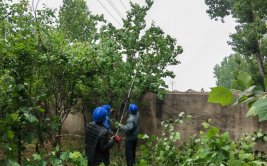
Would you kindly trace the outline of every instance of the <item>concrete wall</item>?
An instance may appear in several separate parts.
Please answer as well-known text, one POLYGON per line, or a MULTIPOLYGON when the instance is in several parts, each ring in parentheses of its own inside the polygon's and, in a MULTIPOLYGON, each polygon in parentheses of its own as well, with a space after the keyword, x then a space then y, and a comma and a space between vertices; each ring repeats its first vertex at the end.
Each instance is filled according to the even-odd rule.
MULTIPOLYGON (((193 119, 189 119, 185 120, 183 125, 179 124, 174 124, 175 130, 181 132, 181 140, 187 140, 191 136, 195 135, 200 136, 199 131, 206 131, 201 123, 206 122, 211 118, 211 124, 216 127, 222 132, 229 132, 232 139, 236 140, 241 137, 243 133, 250 133, 261 128, 263 133, 267 133, 267 121, 259 122, 258 116, 254 117, 252 116, 245 118, 248 109, 246 104, 239 104, 233 108, 229 109, 229 106, 223 107, 219 104, 207 103, 208 97, 208 93, 173 93, 165 94, 163 101, 158 100, 156 94, 150 93, 146 93, 143 97, 143 102, 148 102, 150 107, 143 107, 139 109, 141 125, 139 131, 140 134, 154 135, 159 136, 161 135, 161 122, 170 119, 176 120, 180 112, 188 113, 193 116, 193 119)), ((83 117, 80 113, 75 115, 69 115, 62 127, 63 133, 78 135, 84 135, 84 122, 83 117)), ((258 143, 258 145, 254 147, 259 150, 266 150, 267 146, 266 143, 258 143)), ((89 123, 92 119, 92 113, 87 113, 87 119, 89 123)), ((234 95, 236 99, 238 94, 234 95)))

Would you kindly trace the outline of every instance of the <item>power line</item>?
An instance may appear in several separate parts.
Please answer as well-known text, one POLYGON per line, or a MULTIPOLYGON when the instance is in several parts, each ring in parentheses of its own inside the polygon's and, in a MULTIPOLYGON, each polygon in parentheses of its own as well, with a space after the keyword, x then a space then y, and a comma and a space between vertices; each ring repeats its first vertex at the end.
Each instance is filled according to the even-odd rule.
POLYGON ((123 16, 113 3, 111 0, 107 0, 112 7, 117 13, 121 18, 125 18, 123 16))
POLYGON ((98 1, 105 9, 117 22, 120 26, 122 26, 117 20, 107 9, 99 0, 98 1))
POLYGON ((120 0, 121 3, 124 7, 126 11, 128 11, 122 1, 120 0))

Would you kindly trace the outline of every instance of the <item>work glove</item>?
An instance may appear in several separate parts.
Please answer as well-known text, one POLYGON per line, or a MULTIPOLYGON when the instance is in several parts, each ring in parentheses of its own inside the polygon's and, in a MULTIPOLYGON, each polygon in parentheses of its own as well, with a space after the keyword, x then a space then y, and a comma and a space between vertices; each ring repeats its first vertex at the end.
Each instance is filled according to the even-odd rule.
POLYGON ((110 134, 112 137, 114 135, 112 131, 110 134))
POLYGON ((119 143, 121 140, 119 136, 115 136, 114 139, 115 142, 119 143))

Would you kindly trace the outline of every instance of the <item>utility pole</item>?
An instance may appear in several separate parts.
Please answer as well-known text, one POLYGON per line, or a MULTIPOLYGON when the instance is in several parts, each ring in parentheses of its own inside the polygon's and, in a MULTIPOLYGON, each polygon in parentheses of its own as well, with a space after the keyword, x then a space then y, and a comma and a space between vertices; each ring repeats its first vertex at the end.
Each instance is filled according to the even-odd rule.
POLYGON ((172 93, 173 91, 173 84, 175 84, 175 81, 171 81, 170 84, 172 84, 172 93))

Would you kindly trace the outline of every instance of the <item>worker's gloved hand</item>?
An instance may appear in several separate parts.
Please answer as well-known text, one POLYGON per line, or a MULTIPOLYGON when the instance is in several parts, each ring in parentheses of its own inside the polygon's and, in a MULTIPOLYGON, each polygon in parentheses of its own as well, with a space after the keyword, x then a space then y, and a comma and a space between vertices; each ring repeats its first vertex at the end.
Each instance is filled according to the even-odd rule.
POLYGON ((130 101, 130 98, 126 97, 126 101, 130 101))
POLYGON ((121 140, 119 136, 115 136, 114 139, 115 142, 119 143, 120 141, 121 140))
POLYGON ((114 135, 112 131, 110 134, 112 137, 114 135))

